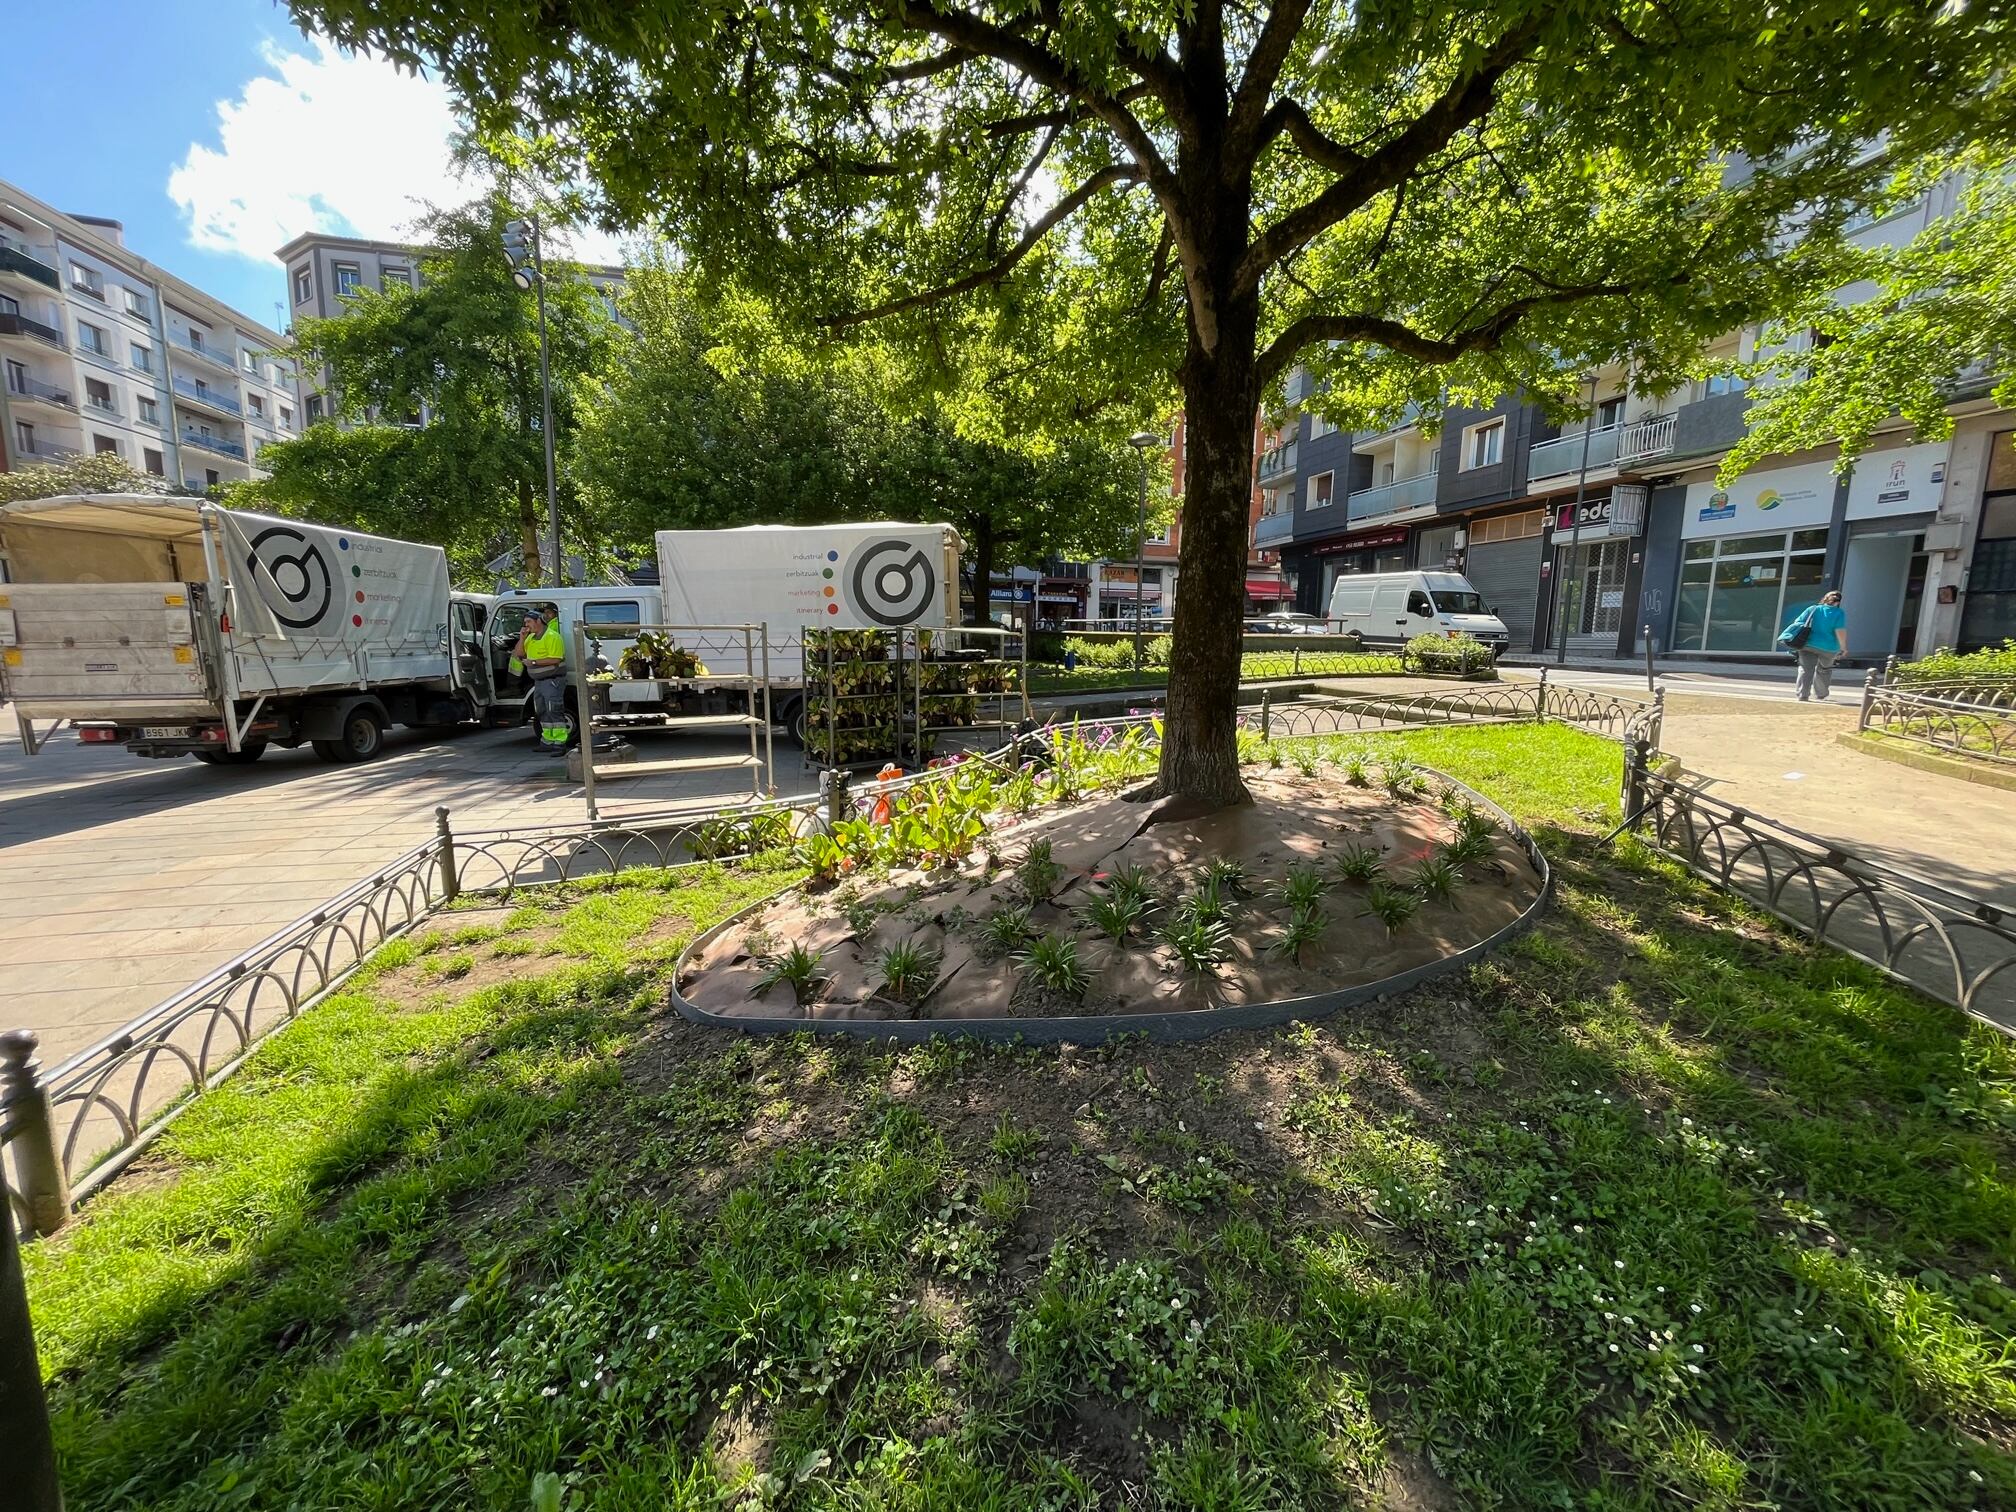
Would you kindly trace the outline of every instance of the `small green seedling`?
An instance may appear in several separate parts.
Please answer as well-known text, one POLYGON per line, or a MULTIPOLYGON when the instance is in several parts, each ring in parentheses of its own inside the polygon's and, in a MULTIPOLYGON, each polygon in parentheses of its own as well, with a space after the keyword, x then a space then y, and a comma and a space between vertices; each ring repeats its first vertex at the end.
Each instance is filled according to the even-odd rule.
POLYGON ((1162 939, 1177 956, 1185 971, 1193 975, 1210 975, 1230 957, 1232 935, 1222 919, 1208 919, 1190 916, 1173 919, 1162 931, 1162 939))
POLYGON ((1025 974, 1046 990, 1074 1000, 1082 1000, 1090 981, 1089 973, 1079 959, 1077 939, 1067 935, 1045 934, 1034 941, 1016 957, 1025 974))
POLYGON ((938 956, 908 939, 883 948, 877 958, 882 994, 897 1002, 914 1006, 928 990, 937 972, 938 956))
POLYGON ((1205 883, 1216 888, 1223 897, 1236 897, 1246 894, 1246 870, 1244 864, 1235 859, 1227 857, 1215 857, 1206 863, 1204 874, 1205 883))
POLYGON ((1327 921, 1321 910, 1312 903, 1295 909, 1286 930, 1268 946, 1273 953, 1285 956, 1296 964, 1300 964, 1303 952, 1321 936, 1327 921))
POLYGON ((1346 847, 1334 861, 1332 871, 1340 881, 1350 883, 1370 883, 1382 876, 1385 869, 1381 851, 1368 845, 1354 843, 1346 847))
POLYGON ((1117 893, 1109 890, 1094 900, 1084 911, 1085 923, 1118 944, 1124 945, 1129 935, 1140 933, 1150 908, 1147 899, 1133 893, 1117 893))
POLYGON ((1420 905, 1420 896, 1410 889, 1393 885, 1384 881, 1374 881, 1367 890, 1365 916, 1375 917, 1387 928, 1389 936, 1395 933, 1413 917, 1420 905))
POLYGON ((752 993, 757 996, 780 984, 789 985, 796 1005, 803 1007, 824 975, 820 969, 821 955, 796 942, 787 951, 763 957, 760 962, 765 969, 752 993))
POLYGON ((1030 842, 1021 861, 1016 867, 1016 875, 1026 895, 1032 902, 1046 900, 1052 896, 1063 876, 1063 868, 1052 859, 1052 846, 1050 840, 1036 840, 1030 842))
POLYGON ((985 944, 995 950, 1003 953, 1019 949, 1030 933, 1031 909, 1027 906, 1003 906, 990 915, 980 927, 980 935, 985 944))
POLYGON ((1290 866, 1283 880, 1276 891, 1276 896, 1297 911, 1315 905, 1323 896, 1327 888, 1327 883, 1320 868, 1308 863, 1298 863, 1290 866))
POLYGON ((1455 864, 1444 855, 1437 855, 1420 862, 1410 882, 1425 900, 1446 904, 1451 900, 1455 888, 1461 879, 1455 864))

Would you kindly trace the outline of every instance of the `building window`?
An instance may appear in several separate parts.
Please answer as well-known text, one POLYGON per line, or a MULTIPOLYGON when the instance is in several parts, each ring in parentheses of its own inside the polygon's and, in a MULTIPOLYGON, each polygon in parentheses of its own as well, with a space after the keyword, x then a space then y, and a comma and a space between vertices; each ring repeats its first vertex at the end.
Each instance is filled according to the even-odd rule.
POLYGON ((1747 388, 1747 380, 1739 375, 1728 373, 1716 373, 1699 380, 1694 385, 1694 399, 1699 400, 1724 395, 1744 392, 1747 388))
POLYGON ((215 469, 206 469, 205 475, 206 487, 216 487, 221 482, 220 475, 215 469))
POLYGON ((250 411, 255 418, 264 419, 266 414, 263 396, 256 394, 249 394, 247 398, 250 411))
POLYGON ((131 343, 130 348, 131 365, 137 370, 144 372, 152 372, 151 349, 143 344, 131 343))
POLYGON ((395 284, 409 288, 413 287, 411 271, 405 267, 386 267, 381 270, 381 288, 395 284))
POLYGON ((143 423, 159 424, 157 401, 152 396, 140 395, 135 397, 137 418, 143 423))
POLYGON ((71 276, 71 288, 103 303, 105 296, 102 276, 97 272, 79 263, 73 261, 70 268, 71 276))
POLYGON ((308 423, 312 424, 320 420, 323 414, 323 402, 320 395, 311 395, 306 402, 306 418, 308 423))
POLYGON ((116 454, 120 451, 118 443, 114 438, 94 433, 92 438, 94 454, 116 454))
POLYGON ((84 349, 102 357, 109 355, 107 334, 103 329, 81 319, 78 323, 78 344, 84 349))
POLYGON ((150 309, 146 296, 134 290, 128 289, 123 292, 126 311, 130 315, 144 320, 150 318, 150 309))
POLYGON ((15 429, 17 450, 25 454, 34 454, 36 449, 34 428, 31 423, 16 421, 15 429))
POLYGON ((200 329, 193 326, 188 328, 188 342, 192 349, 201 352, 206 351, 205 340, 205 333, 200 329))
POLYGON ((312 275, 310 267, 304 266, 295 270, 293 274, 293 282, 294 300, 297 305, 308 302, 312 296, 312 275))
POLYGON ((1310 481, 1307 507, 1312 510, 1327 507, 1333 502, 1334 492, 1334 472, 1327 472, 1312 477, 1310 481))
POLYGON ((1318 439, 1335 433, 1337 426, 1323 416, 1312 412, 1309 417, 1311 439, 1318 439))
POLYGON ((85 385, 87 402, 91 407, 107 412, 114 412, 114 404, 112 392, 108 384, 98 379, 86 378, 85 385))
POLYGON ((1622 423, 1626 401, 1623 395, 1599 401, 1596 409, 1595 422, 1597 429, 1607 429, 1622 423))
POLYGON ((292 429, 294 422, 293 410, 289 406, 281 405, 278 411, 280 424, 283 428, 292 429))
POLYGON ((1463 470, 1470 470, 1498 464, 1502 459, 1505 424, 1503 417, 1468 427, 1463 434, 1463 470))
POLYGON ((1717 651, 1769 651, 1786 622, 1820 597, 1828 531, 1824 527, 1763 535, 1684 541, 1675 626, 1675 649, 1717 651))
POLYGON ((360 271, 358 265, 338 263, 333 267, 336 291, 339 298, 353 296, 358 293, 361 287, 360 271))
POLYGON ((165 470, 163 452, 157 449, 148 448, 143 450, 143 457, 145 469, 148 474, 155 476, 165 476, 165 470))
POLYGON ((257 376, 259 369, 258 357, 253 351, 241 349, 240 358, 243 369, 249 374, 257 376))

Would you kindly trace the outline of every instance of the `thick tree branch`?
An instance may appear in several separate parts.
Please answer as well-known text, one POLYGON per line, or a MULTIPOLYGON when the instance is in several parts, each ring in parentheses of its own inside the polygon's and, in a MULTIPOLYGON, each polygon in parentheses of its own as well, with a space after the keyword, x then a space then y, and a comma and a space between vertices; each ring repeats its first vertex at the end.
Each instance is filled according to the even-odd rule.
MULTIPOLYGON (((1345 341, 1373 343, 1422 363, 1440 365, 1499 345, 1523 317, 1543 308, 1574 304, 1593 299, 1627 296, 1643 292, 1646 285, 1604 282, 1560 287, 1512 300, 1483 319, 1445 337, 1428 336, 1399 321, 1371 314, 1309 315, 1294 322, 1261 353, 1257 361, 1258 382, 1264 385, 1283 372, 1304 347, 1320 342, 1345 341)), ((1684 274, 1661 282, 1685 282, 1684 274)))
POLYGON ((1240 265, 1238 280, 1242 289, 1255 289, 1266 270, 1386 190, 1395 187, 1461 130, 1489 113, 1499 79, 1531 53, 1544 29, 1546 14, 1537 11, 1510 28, 1398 135, 1348 169, 1311 200, 1289 212, 1255 237, 1240 265))
POLYGON ((1001 233, 1031 179, 1051 153, 1062 131, 1062 126, 1048 129, 1034 153, 1013 181, 998 210, 989 223, 986 239, 986 247, 989 254, 998 253, 1001 233))
POLYGON ((1363 154, 1329 137, 1318 128, 1299 101, 1284 97, 1268 108, 1259 125, 1255 148, 1256 154, 1285 132, 1305 157, 1315 164, 1340 174, 1351 173, 1360 169, 1367 159, 1363 154))
POLYGON ((818 323, 827 330, 840 330, 913 309, 922 308, 1002 280, 1057 226, 1102 191, 1115 184, 1139 181, 1139 174, 1132 169, 1115 165, 1099 170, 1031 226, 1020 241, 1004 257, 950 284, 887 301, 879 305, 822 319, 818 323))
POLYGON ((1227 151, 1243 161, 1254 151, 1257 132, 1262 131, 1263 112, 1309 10, 1310 0, 1280 0, 1270 7, 1233 98, 1227 136, 1227 151))

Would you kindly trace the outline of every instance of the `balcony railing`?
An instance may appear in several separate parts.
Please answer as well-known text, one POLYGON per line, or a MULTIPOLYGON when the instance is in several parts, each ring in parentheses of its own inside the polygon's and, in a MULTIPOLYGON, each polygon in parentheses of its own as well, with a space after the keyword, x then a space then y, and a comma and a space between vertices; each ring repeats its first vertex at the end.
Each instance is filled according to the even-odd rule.
POLYGON ((1578 427, 1557 438, 1536 444, 1531 448, 1528 471, 1529 481, 1578 473, 1583 467, 1585 439, 1587 447, 1587 466, 1591 471, 1614 465, 1619 439, 1624 426, 1617 424, 1586 429, 1578 427))
POLYGON ((79 454, 79 447, 43 438, 24 441, 17 436, 15 444, 11 449, 15 455, 48 461, 57 460, 79 454))
POLYGON ((236 398, 177 375, 172 380, 172 387, 175 393, 189 400, 235 416, 242 414, 242 406, 236 398))
POLYGON ((0 272, 20 275, 54 290, 61 290, 61 277, 56 267, 35 256, 20 244, 5 238, 0 238, 0 272))
POLYGON ((1438 473, 1430 472, 1351 493, 1347 501, 1347 517, 1354 522, 1430 505, 1435 501, 1438 473))
POLYGON ((1666 454, 1674 449, 1678 415, 1666 414, 1643 418, 1624 426, 1616 448, 1616 464, 1623 466, 1666 454))
POLYGON ((1284 446, 1275 448, 1262 454, 1258 467, 1259 481, 1266 482, 1294 474, 1297 464, 1298 443, 1292 442, 1284 446))
POLYGON ((170 333, 168 339, 170 344, 180 352, 206 361, 236 373, 237 365, 230 353, 222 349, 215 349, 192 342, 185 337, 170 333))
POLYGON ((1252 543, 1257 547, 1263 547, 1288 539, 1293 533, 1294 515, 1289 509, 1279 513, 1262 515, 1255 524, 1252 543))
POLYGON ((245 461, 247 454, 244 446, 213 435, 205 435, 198 431, 184 430, 179 434, 181 443, 245 461))
POLYGON ((17 313, 0 313, 0 336, 23 336, 35 338, 60 349, 66 349, 66 343, 61 330, 17 313))
POLYGON ((67 390, 31 377, 17 375, 10 369, 7 379, 7 391, 19 399, 37 401, 74 410, 76 405, 72 394, 67 390))
POLYGON ((115 400, 109 396, 102 399, 87 394, 86 403, 89 408, 101 414, 117 418, 120 414, 115 400))

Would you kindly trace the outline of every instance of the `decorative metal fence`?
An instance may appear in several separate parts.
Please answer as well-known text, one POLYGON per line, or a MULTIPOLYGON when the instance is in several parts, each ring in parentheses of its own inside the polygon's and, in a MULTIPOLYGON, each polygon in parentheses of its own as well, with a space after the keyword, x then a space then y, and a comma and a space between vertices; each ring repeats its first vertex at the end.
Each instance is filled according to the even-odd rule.
POLYGON ((2016 917, 2008 909, 1879 862, 1869 860, 1828 841, 1704 793, 1669 761, 1657 763, 1642 745, 1627 747, 1625 808, 1645 839, 1715 885, 1738 895, 1808 935, 2007 1032, 2016 1032, 2016 917))
POLYGON ((2016 767, 2016 683, 1934 681, 1900 684, 1885 681, 1883 672, 1872 668, 1864 687, 1858 727, 1954 756, 2016 767))
MULTIPOLYGON (((964 762, 882 782, 851 783, 829 773, 820 794, 707 807, 674 808, 609 820, 455 835, 446 809, 437 810, 438 834, 50 1072, 41 1073, 30 1034, 0 1035, 0 1146, 14 1156, 14 1205, 25 1228, 47 1234, 60 1224, 73 1204, 119 1174, 189 1101, 229 1075, 263 1036, 287 1024, 340 985, 380 946, 410 931, 460 896, 508 898, 523 888, 577 882, 636 869, 666 869, 740 857, 785 844, 815 824, 874 813, 877 798, 955 779, 964 762)), ((1558 719, 1618 739, 1657 739, 1661 701, 1547 685, 1538 683, 1466 685, 1409 695, 1326 698, 1276 706, 1264 700, 1253 720, 1268 738, 1345 733, 1417 725, 1558 719)), ((1001 750, 969 756, 1007 773, 1046 747, 1056 724, 1026 731, 1001 750)), ((1078 723, 1088 739, 1153 724, 1152 716, 1078 723)))

